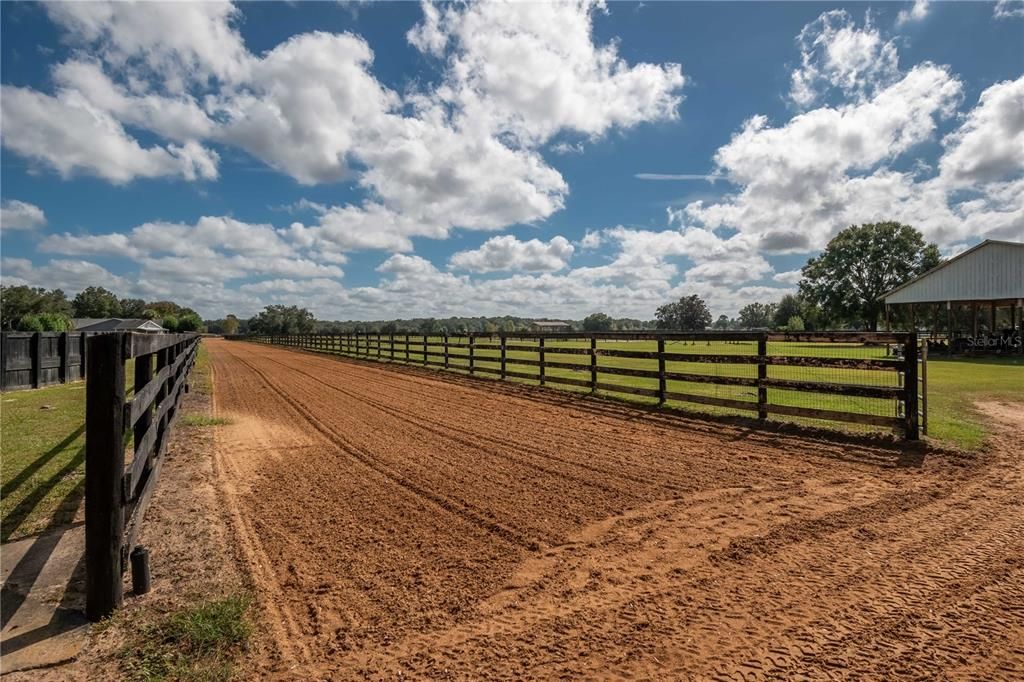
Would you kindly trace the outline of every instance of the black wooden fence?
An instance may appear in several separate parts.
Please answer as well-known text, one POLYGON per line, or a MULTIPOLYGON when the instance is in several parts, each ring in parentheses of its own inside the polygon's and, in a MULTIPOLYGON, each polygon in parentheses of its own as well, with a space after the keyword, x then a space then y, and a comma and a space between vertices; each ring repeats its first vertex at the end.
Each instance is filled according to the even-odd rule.
POLYGON ((148 555, 143 551, 134 554, 143 518, 159 477, 171 428, 175 421, 182 396, 188 392, 187 378, 196 358, 200 337, 195 334, 147 334, 117 332, 92 336, 87 343, 85 503, 86 529, 86 616, 94 622, 111 614, 123 601, 122 577, 131 558, 136 591, 148 589, 148 555), (126 360, 135 358, 133 398, 126 402, 126 360), (132 455, 126 466, 125 453, 129 443, 132 455))
POLYGON ((15 390, 33 388, 83 379, 85 375, 86 337, 93 335, 83 332, 3 332, 0 336, 0 390, 15 390))
POLYGON ((257 335, 233 338, 330 354, 419 365, 520 381, 656 399, 658 403, 688 403, 754 415, 762 421, 772 417, 835 421, 899 430, 909 439, 919 438, 918 345, 916 333, 868 333, 830 332, 787 334, 756 332, 700 333, 654 332, 520 332, 514 333, 464 333, 459 335, 351 334, 327 335, 257 335))

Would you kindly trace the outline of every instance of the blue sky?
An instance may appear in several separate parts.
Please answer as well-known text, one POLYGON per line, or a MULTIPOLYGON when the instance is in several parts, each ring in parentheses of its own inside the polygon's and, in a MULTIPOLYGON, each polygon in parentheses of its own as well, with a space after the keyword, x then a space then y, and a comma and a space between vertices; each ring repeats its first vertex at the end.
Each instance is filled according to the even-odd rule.
POLYGON ((649 320, 660 303, 695 292, 707 299, 714 314, 734 314, 745 302, 775 300, 794 288, 800 266, 845 225, 889 218, 914 224, 948 254, 989 238, 1024 239, 1024 3, 678 3, 422 5, 412 3, 87 4, 2 4, 3 281, 75 290, 100 284, 127 296, 178 300, 211 317, 252 314, 268 303, 297 303, 326 319, 505 314, 579 318, 597 310, 649 320))

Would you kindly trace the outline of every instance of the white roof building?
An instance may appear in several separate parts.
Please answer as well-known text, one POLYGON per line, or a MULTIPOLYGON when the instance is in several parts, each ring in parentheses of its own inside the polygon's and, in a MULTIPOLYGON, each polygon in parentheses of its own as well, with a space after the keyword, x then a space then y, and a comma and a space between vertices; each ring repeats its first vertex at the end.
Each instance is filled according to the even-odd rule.
POLYGON ((986 240, 946 261, 929 271, 886 293, 884 299, 887 305, 897 304, 950 302, 989 303, 995 302, 1001 305, 1012 305, 1024 297, 1024 243, 1004 241, 986 240))

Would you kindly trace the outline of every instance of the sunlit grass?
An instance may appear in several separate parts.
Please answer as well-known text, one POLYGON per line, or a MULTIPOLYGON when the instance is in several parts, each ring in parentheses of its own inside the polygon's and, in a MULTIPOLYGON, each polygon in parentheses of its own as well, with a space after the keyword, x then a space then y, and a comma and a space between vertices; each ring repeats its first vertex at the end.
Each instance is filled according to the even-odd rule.
MULTIPOLYGON (((1018 358, 948 360, 932 358, 929 364, 929 436, 970 450, 982 446, 987 427, 973 409, 973 401, 990 397, 1024 401, 1024 361, 1018 358)), ((897 417, 897 399, 868 398, 768 388, 768 399, 770 404, 897 417)), ((811 367, 768 366, 768 378, 870 386, 900 386, 901 377, 897 371, 811 367)), ((767 354, 860 359, 883 359, 891 356, 886 345, 768 342, 767 354)), ((556 353, 558 348, 590 348, 589 340, 545 340, 545 361, 578 365, 579 369, 546 367, 546 378, 564 377, 590 380, 590 356, 556 353)), ((666 389, 671 392, 744 401, 755 407, 757 398, 757 387, 724 385, 691 381, 667 380, 666 389)), ((756 355, 757 343, 752 341, 666 341, 666 353, 718 355, 756 355)), ((683 362, 674 360, 666 362, 666 372, 709 376, 757 378, 756 364, 683 362)), ((535 361, 539 358, 539 343, 531 339, 508 339, 508 345, 530 348, 507 350, 506 363, 507 371, 531 375, 527 378, 509 377, 509 381, 537 385, 540 379, 537 366, 518 364, 516 360, 535 361)), ((473 354, 475 368, 500 369, 500 350, 479 347, 498 344, 497 339, 477 339, 473 354)), ((658 360, 599 356, 598 367, 658 370, 658 360)), ((601 374, 598 383, 657 390, 657 378, 601 374)), ((621 349, 647 352, 657 350, 657 341, 598 340, 597 350, 621 349)), ((755 414, 754 410, 741 410, 670 400, 667 407, 716 414, 755 414)), ((468 348, 450 348, 448 361, 451 371, 469 372, 468 348)), ((429 337, 426 345, 432 362, 443 362, 443 338, 429 337)), ((596 393, 647 404, 657 404, 657 398, 600 390, 596 393)), ((415 339, 410 346, 410 364, 422 364, 423 341, 415 339)), ((858 430, 878 428, 800 419, 801 423, 829 425, 858 430)), ((395 362, 405 362, 406 354, 402 336, 396 336, 395 362)), ((589 388, 547 382, 549 386, 569 391, 589 392, 589 388)), ((392 356, 386 338, 379 359, 390 360, 392 356)), ((469 344, 468 337, 449 336, 449 343, 469 344)), ((370 358, 377 359, 377 350, 371 340, 370 358)), ((479 372, 480 378, 498 378, 494 374, 479 372)), ((362 355, 366 354, 365 340, 361 341, 362 355)))

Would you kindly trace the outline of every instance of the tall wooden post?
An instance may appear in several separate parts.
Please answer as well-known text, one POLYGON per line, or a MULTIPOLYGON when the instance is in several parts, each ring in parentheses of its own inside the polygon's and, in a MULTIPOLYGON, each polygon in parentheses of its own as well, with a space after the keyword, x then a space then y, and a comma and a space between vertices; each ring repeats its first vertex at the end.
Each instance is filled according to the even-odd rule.
POLYGON ((69 332, 62 332, 59 338, 60 366, 60 375, 59 380, 63 383, 67 383, 71 380, 70 361, 70 352, 71 338, 69 332))
POLYGON ((539 343, 539 348, 538 352, 539 356, 539 382, 541 386, 545 386, 545 341, 544 337, 540 337, 538 341, 539 343))
POLYGON ((590 388, 592 393, 597 391, 597 376, 598 372, 597 351, 597 341, 596 337, 591 337, 590 342, 590 388))
POLYGON ((96 335, 89 339, 88 366, 86 389, 85 532, 86 594, 86 616, 93 623, 109 615, 123 604, 122 573, 122 541, 124 530, 123 494, 124 454, 123 425, 125 399, 125 370, 122 352, 125 337, 123 333, 96 335))
POLYGON ((448 370, 450 365, 449 358, 449 338, 447 333, 443 335, 443 357, 444 369, 448 370))
POLYGON ((767 379, 767 333, 760 333, 758 340, 757 352, 759 357, 757 366, 758 374, 758 419, 763 422, 767 419, 768 413, 767 409, 768 403, 767 388, 764 384, 764 380, 767 379))
POLYGON ((918 383, 918 341, 916 333, 911 332, 905 342, 904 353, 905 357, 904 376, 905 436, 907 440, 919 440, 918 392, 919 388, 918 383))
POLYGON ((408 363, 410 362, 410 335, 406 334, 404 337, 405 349, 405 362, 408 363))
POLYGON ((43 336, 41 332, 36 332, 32 334, 31 344, 32 344, 30 353, 32 366, 32 384, 34 388, 38 388, 43 385, 42 376, 42 362, 43 358, 42 345, 43 336))
POLYGON ((469 371, 471 375, 475 373, 475 338, 471 333, 469 337, 468 343, 469 347, 469 356, 468 360, 469 364, 469 371))
POLYGON ((506 345, 507 341, 506 336, 503 332, 500 337, 500 376, 501 380, 506 380, 506 345))
POLYGON ((423 362, 424 366, 428 366, 428 337, 426 333, 423 336, 423 362))
POLYGON ((663 338, 659 338, 657 342, 658 354, 658 380, 659 384, 658 391, 659 405, 663 405, 666 401, 666 391, 665 351, 665 342, 663 338))

